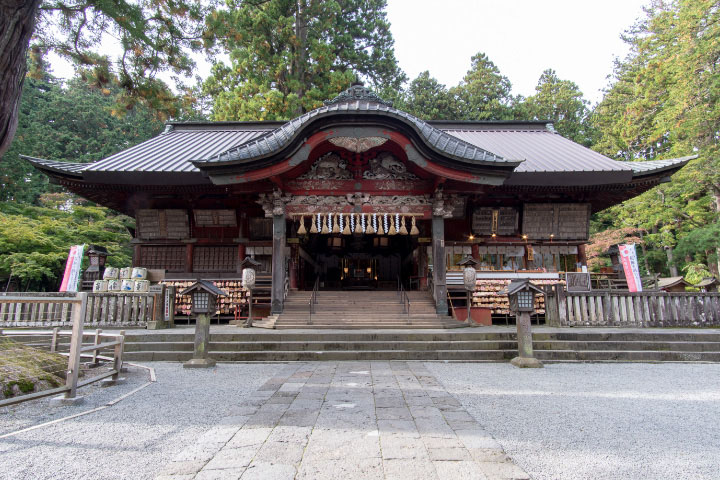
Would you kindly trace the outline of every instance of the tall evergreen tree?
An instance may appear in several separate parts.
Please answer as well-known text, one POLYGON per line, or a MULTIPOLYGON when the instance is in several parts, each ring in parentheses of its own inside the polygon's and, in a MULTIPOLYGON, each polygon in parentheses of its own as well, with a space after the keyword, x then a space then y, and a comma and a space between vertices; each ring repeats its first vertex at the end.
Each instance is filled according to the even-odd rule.
POLYGON ((214 120, 263 120, 286 119, 317 107, 348 86, 357 76, 377 90, 385 88, 399 89, 406 78, 396 62, 393 49, 394 43, 385 14, 386 0, 268 0, 260 3, 243 0, 228 0, 228 9, 216 12, 209 20, 210 31, 220 50, 230 54, 230 64, 219 63, 214 66, 212 75, 205 83, 205 92, 214 98, 214 120))
POLYGON ((398 107, 424 120, 455 120, 459 118, 458 106, 456 98, 449 92, 445 85, 441 84, 433 77, 431 77, 429 71, 423 71, 410 83, 404 98, 398 107))
POLYGON ((510 120, 513 116, 512 110, 513 100, 511 93, 512 85, 508 78, 501 74, 498 67, 483 53, 479 52, 471 58, 471 67, 458 86, 454 87, 450 91, 458 100, 461 117, 466 120, 510 120))
POLYGON ((685 261, 720 265, 720 241, 711 249, 704 242, 684 240, 694 231, 699 229, 714 231, 720 223, 720 147, 717 140, 720 134, 720 66, 718 59, 720 48, 720 11, 716 0, 656 0, 646 9, 646 16, 626 35, 632 51, 629 57, 617 65, 614 82, 592 116, 598 131, 596 149, 608 155, 625 160, 639 160, 682 156, 697 152, 699 157, 673 177, 673 181, 630 201, 621 209, 617 209, 618 220, 639 225, 649 231, 648 242, 666 251, 669 271, 678 271, 685 261), (683 248, 686 258, 680 258, 672 252, 677 245, 683 248))
POLYGON ((572 81, 559 79, 554 69, 547 69, 541 75, 535 89, 536 93, 526 99, 522 108, 527 120, 547 120, 553 122, 555 129, 563 136, 579 143, 588 145, 590 141, 587 130, 586 121, 589 114, 588 104, 578 86, 572 81))

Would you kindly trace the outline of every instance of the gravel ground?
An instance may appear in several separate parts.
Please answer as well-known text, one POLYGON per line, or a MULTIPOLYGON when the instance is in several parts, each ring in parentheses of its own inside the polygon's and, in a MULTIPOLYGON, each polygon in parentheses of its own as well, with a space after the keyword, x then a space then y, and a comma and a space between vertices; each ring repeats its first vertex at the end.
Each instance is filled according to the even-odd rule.
MULTIPOLYGON (((239 402, 282 368, 280 364, 220 364, 214 369, 185 370, 180 363, 144 363, 156 369, 157 382, 128 397, 112 407, 90 414, 0 440, 0 479, 85 479, 92 478, 115 479, 138 479, 151 478, 180 451, 224 417, 239 402)), ((89 386, 78 390, 87 400, 80 406, 51 406, 48 399, 33 401, 0 410, 0 435, 95 408, 113 400, 147 382, 149 378, 147 370, 131 367, 124 384, 108 388, 89 386)))
POLYGON ((508 364, 452 364, 426 363, 429 369, 468 410, 502 445, 509 455, 535 479, 720 479, 720 364, 551 364, 542 369, 518 369, 508 364))

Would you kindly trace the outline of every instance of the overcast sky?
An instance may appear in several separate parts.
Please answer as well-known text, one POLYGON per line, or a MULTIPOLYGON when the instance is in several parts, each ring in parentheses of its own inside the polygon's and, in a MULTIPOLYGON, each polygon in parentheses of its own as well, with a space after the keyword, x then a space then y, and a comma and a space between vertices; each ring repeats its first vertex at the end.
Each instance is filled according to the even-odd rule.
POLYGON ((593 104, 602 98, 601 90, 607 85, 607 77, 612 71, 614 58, 626 56, 628 49, 619 36, 643 15, 642 6, 648 4, 648 0, 388 0, 388 14, 395 43, 395 52, 401 66, 411 80, 425 70, 448 87, 456 85, 470 67, 470 58, 479 51, 484 52, 510 80, 515 94, 532 95, 539 76, 547 68, 554 68, 560 78, 574 81, 593 104))
MULTIPOLYGON (((401 67, 411 80, 425 70, 448 87, 457 85, 470 66, 470 58, 479 51, 484 52, 512 82, 514 94, 532 95, 539 76, 547 68, 555 69, 559 78, 575 81, 592 104, 599 101, 613 67, 613 58, 627 55, 627 47, 620 39, 620 35, 642 16, 642 7, 650 0, 388 0, 388 14, 395 43, 395 51, 401 67)), ((52 55, 51 62, 56 75, 67 78, 74 74, 71 65, 52 55)), ((209 64, 199 58, 197 73, 204 78, 209 74, 209 64)), ((104 52, 116 50, 113 45, 103 45, 104 52)))

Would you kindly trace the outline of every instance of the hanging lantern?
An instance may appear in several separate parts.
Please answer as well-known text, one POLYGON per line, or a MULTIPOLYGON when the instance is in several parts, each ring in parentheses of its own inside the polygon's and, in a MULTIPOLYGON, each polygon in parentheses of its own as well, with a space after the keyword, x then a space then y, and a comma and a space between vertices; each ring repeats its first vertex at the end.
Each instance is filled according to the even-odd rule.
POLYGON ((314 218, 312 218, 310 233, 318 233, 318 225, 320 222, 320 216, 319 214, 314 218))
POLYGON ((307 234, 307 231, 304 224, 304 215, 302 215, 300 221, 300 225, 297 232, 298 235, 303 235, 307 234))
POLYGON ((348 217, 345 222, 345 224, 342 234, 346 235, 350 235, 352 233, 351 231, 350 224, 350 220, 348 217))
POLYGON ((412 216, 411 219, 411 227, 410 234, 413 235, 419 235, 419 231, 416 225, 416 220, 415 216, 412 216))
POLYGON ((408 233, 408 231, 406 227, 406 218, 403 216, 401 220, 401 226, 398 233, 402 234, 403 235, 407 235, 408 233))
POLYGON ((327 221, 322 221, 322 226, 321 233, 324 234, 329 234, 330 232, 329 224, 330 220, 328 216, 325 217, 327 217, 327 221))

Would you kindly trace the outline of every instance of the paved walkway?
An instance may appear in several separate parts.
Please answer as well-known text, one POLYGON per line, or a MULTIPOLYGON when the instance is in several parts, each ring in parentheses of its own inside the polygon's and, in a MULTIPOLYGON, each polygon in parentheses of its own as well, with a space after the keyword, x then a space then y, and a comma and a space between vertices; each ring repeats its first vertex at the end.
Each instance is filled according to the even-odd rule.
POLYGON ((218 425, 208 431, 164 468, 156 480, 183 479, 208 480, 212 479, 273 480, 296 479, 464 479, 525 479, 530 478, 505 455, 501 447, 421 363, 393 362, 319 362, 288 365, 240 404, 218 425))

